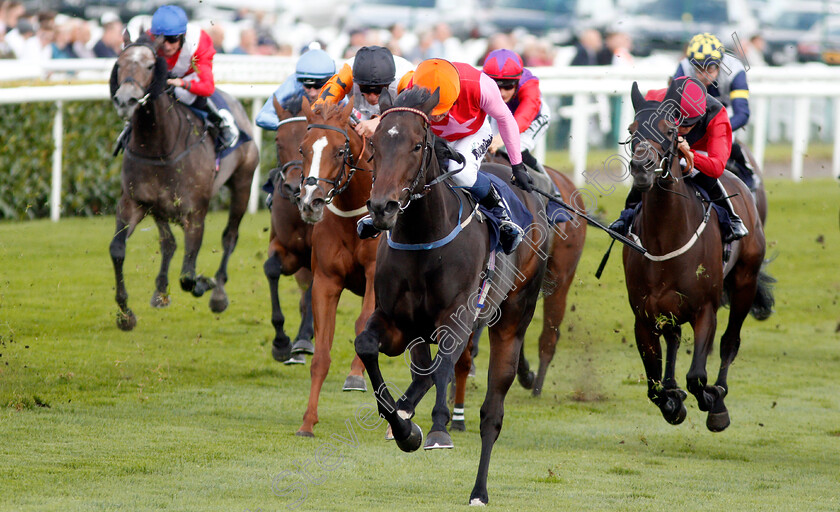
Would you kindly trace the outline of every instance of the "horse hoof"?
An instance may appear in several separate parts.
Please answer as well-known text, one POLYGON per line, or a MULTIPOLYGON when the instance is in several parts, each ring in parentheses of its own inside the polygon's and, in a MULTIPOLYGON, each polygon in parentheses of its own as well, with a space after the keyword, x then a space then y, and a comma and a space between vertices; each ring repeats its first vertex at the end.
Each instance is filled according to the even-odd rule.
POLYGON ((272 357, 278 362, 284 363, 291 358, 292 354, 290 347, 290 343, 287 337, 285 340, 276 338, 275 339, 272 344, 272 357))
POLYGON ((532 391, 532 396, 536 398, 540 397, 542 393, 542 389, 541 388, 537 388, 535 387, 532 391))
POLYGON ((687 412, 686 408, 683 402, 680 402, 678 410, 674 413, 666 415, 664 414, 666 421, 670 424, 675 425, 679 425, 685 420, 687 412))
POLYGON ((203 276, 198 276, 195 282, 195 286, 193 288, 191 292, 194 297, 201 297, 207 291, 212 289, 216 287, 216 283, 214 279, 203 276))
POLYGON ((210 301, 209 305, 212 312, 217 313, 221 313, 225 311, 229 305, 229 301, 227 296, 223 294, 218 298, 214 292, 214 294, 210 301))
POLYGON ((487 505, 487 501, 476 497, 477 498, 472 498, 469 503, 469 506, 473 506, 484 507, 487 505))
POLYGON ((394 440, 394 436, 393 433, 392 428, 389 423, 387 427, 384 438, 386 441, 390 441, 394 440))
POLYGON ((727 428, 730 424, 730 419, 728 411, 713 413, 708 413, 706 425, 708 429, 712 432, 721 432, 727 428))
POLYGON ((304 339, 297 339, 292 346, 291 351, 294 354, 307 354, 311 355, 314 354, 314 344, 310 340, 304 339))
POLYGON ((454 431, 464 431, 466 430, 465 425, 465 421, 463 420, 452 420, 451 424, 450 429, 454 431))
POLYGON ((124 312, 120 310, 117 314, 117 324, 118 328, 124 331, 131 331, 136 325, 136 318, 133 312, 129 308, 124 312))
POLYGON ((411 422, 411 432, 407 438, 403 440, 395 440, 398 447, 405 452, 413 452, 420 448, 423 441, 423 434, 421 428, 415 423, 411 422))
POLYGON ((424 450, 441 449, 450 449, 454 448, 454 445, 450 435, 445 431, 436 431, 429 433, 424 446, 424 450))
POLYGON ((306 365, 306 356, 302 354, 299 354, 290 356, 291 357, 282 363, 287 366, 296 365, 306 365))
POLYGON ((343 387, 343 391, 356 391, 367 392, 366 384, 363 376, 349 375, 346 379, 343 387))
POLYGON ((295 433, 296 436, 301 437, 313 438, 315 437, 313 432, 309 431, 300 430, 295 433))
POLYGON ((170 305, 170 295, 155 291, 150 303, 153 308, 164 308, 170 305))
POLYGON ((529 390, 533 388, 534 381, 535 379, 535 375, 533 371, 529 371, 524 377, 521 373, 517 377, 519 382, 522 387, 529 390))

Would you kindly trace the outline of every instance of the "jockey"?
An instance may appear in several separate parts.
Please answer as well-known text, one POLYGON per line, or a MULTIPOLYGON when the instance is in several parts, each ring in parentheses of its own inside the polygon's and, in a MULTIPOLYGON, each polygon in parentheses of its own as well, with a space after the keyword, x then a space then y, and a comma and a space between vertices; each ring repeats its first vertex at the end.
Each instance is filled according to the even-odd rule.
MULTIPOLYGON (((730 121, 732 132, 746 126, 750 116, 748 88, 746 70, 741 60, 725 52, 724 46, 717 37, 709 33, 702 33, 694 36, 688 43, 687 56, 680 61, 674 77, 686 76, 698 79, 706 88, 708 93, 732 111, 730 121)), ((753 171, 740 146, 733 139, 732 151, 729 161, 735 165, 742 175, 750 176, 753 171)))
MULTIPOLYGON (((523 66, 522 58, 512 50, 500 49, 489 52, 484 63, 483 72, 492 78, 500 89, 501 96, 514 116, 520 135, 520 145, 522 161, 532 169, 544 173, 544 169, 531 152, 535 146, 538 136, 548 128, 550 117, 550 109, 542 99, 539 87, 539 79, 523 66)), ((494 154, 503 144, 496 121, 491 119, 494 135, 489 151, 494 154)))
MULTIPOLYGON (((469 64, 456 62, 452 63, 443 59, 428 59, 419 64, 409 85, 439 92, 439 101, 429 116, 433 133, 451 143, 454 150, 464 158, 463 168, 451 178, 457 185, 470 191, 480 205, 495 212, 501 212, 500 236, 506 240, 502 245, 514 250, 524 235, 524 231, 510 219, 507 206, 489 179, 477 171, 492 140, 492 134, 488 114, 498 122, 499 128, 512 165, 512 183, 531 193, 533 181, 522 162, 516 121, 500 95, 499 89, 491 78, 469 64)), ((449 162, 449 170, 456 170, 462 166, 456 162, 449 162)))
POLYGON ((236 144, 239 134, 231 113, 227 111, 220 111, 210 98, 215 90, 213 71, 213 59, 215 52, 211 38, 206 32, 197 26, 188 23, 186 14, 182 8, 174 5, 163 5, 156 10, 152 18, 150 33, 155 39, 158 55, 166 59, 170 75, 178 78, 168 78, 167 83, 175 87, 175 96, 182 103, 206 112, 210 121, 219 129, 221 143, 224 148, 231 147, 236 144))
MULTIPOLYGON (((692 160, 694 168, 689 175, 695 183, 707 191, 713 202, 726 210, 731 220, 731 231, 723 234, 723 242, 730 242, 746 236, 749 232, 735 211, 726 191, 718 178, 722 175, 730 152, 732 141, 731 127, 726 110, 721 103, 711 96, 697 79, 686 77, 680 77, 674 80, 681 92, 678 133, 680 150, 692 160)), ((622 234, 627 235, 630 223, 623 213, 621 218, 611 224, 610 229, 622 234)), ((631 210, 641 201, 641 192, 632 187, 624 207, 631 210)), ((644 98, 649 101, 662 101, 668 89, 651 90, 644 98)))
POLYGON ((326 52, 320 49, 312 49, 305 52, 299 59, 296 65, 295 73, 285 80, 265 103, 256 118, 256 124, 260 127, 267 130, 278 130, 279 120, 273 102, 274 97, 282 105, 288 98, 305 93, 311 103, 316 101, 320 90, 330 77, 334 76, 336 68, 334 61, 326 52))
POLYGON ((353 58, 343 65, 339 72, 330 78, 323 87, 316 103, 338 103, 348 95, 352 95, 354 102, 354 108, 360 120, 355 129, 360 136, 369 138, 379 124, 379 94, 386 87, 394 99, 407 85, 413 72, 413 65, 402 57, 393 55, 387 48, 379 46, 366 46, 359 49, 353 58))

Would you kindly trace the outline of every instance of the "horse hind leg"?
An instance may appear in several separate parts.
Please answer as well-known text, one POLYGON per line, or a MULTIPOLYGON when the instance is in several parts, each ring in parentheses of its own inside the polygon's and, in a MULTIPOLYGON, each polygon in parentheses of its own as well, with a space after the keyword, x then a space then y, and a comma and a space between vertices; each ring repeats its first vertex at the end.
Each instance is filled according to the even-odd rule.
POLYGON ((145 214, 145 213, 137 204, 123 196, 119 203, 116 218, 116 226, 115 233, 110 243, 109 250, 115 272, 116 286, 116 294, 115 299, 119 308, 116 321, 118 328, 124 331, 131 331, 136 325, 136 317, 127 304, 128 296, 125 284, 123 267, 125 258, 126 241, 145 214))
POLYGON ((458 431, 465 431, 465 410, 464 406, 465 402, 466 383, 472 364, 472 352, 475 339, 475 332, 470 337, 466 348, 462 353, 455 365, 455 394, 452 415, 451 430, 458 431))
POLYGON ((687 397, 687 393, 679 388, 675 375, 676 359, 681 340, 681 330, 680 326, 671 326, 664 329, 663 333, 666 343, 666 361, 664 377, 662 384, 665 394, 667 398, 663 406, 660 406, 664 418, 670 423, 674 425, 680 425, 684 420, 687 413, 684 402, 687 397))
POLYGON ((301 320, 299 327, 292 349, 292 353, 311 354, 314 352, 314 345, 312 342, 314 335, 314 324, 312 308, 312 274, 310 269, 302 268, 295 273, 295 277, 300 287, 305 289, 301 294, 301 298, 299 304, 299 309, 301 320))
POLYGON ((192 293, 193 296, 198 297, 202 296, 212 283, 208 283, 206 277, 196 275, 196 266, 197 256, 203 240, 205 211, 196 211, 187 216, 182 222, 184 233, 184 243, 185 249, 180 278, 179 280, 182 290, 192 293))
MULTIPOLYGON (((711 425, 717 429, 709 428, 713 431, 721 431, 729 425, 729 418, 723 400, 726 394, 726 389, 718 385, 707 386, 706 364, 708 355, 711 351, 717 322, 715 311, 713 305, 706 305, 694 320, 694 333, 695 343, 692 362, 686 377, 687 389, 696 397, 699 409, 709 413, 711 419, 711 425)), ((707 428, 710 424, 710 419, 707 417, 707 428)))
POLYGON ((220 265, 215 275, 215 283, 210 301, 210 309, 217 314, 226 310, 229 304, 229 300, 225 291, 224 287, 228 279, 227 266, 238 240, 238 230, 243 216, 246 211, 250 194, 250 180, 245 187, 238 183, 230 186, 231 194, 231 202, 227 225, 223 231, 222 240, 223 253, 220 265))
POLYGON ((155 308, 162 308, 167 307, 170 303, 168 274, 170 263, 176 249, 176 242, 167 220, 155 218, 155 221, 159 231, 161 254, 161 264, 159 273, 156 278, 155 282, 156 288, 151 299, 151 306, 155 308))
POLYGON ((282 264, 276 252, 272 252, 264 264, 264 273, 268 281, 272 307, 271 320, 272 324, 275 330, 275 335, 272 345, 272 355, 275 360, 279 362, 287 362, 291 357, 291 342, 284 330, 285 319, 280 305, 278 288, 279 280, 283 270, 282 264))

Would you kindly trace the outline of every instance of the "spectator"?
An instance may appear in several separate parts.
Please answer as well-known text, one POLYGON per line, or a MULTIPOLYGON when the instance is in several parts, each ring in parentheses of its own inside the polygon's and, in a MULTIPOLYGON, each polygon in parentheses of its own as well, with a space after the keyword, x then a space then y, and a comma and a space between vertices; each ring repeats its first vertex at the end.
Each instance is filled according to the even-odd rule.
POLYGON ((433 31, 435 43, 435 53, 432 57, 444 58, 449 60, 457 58, 461 52, 461 43, 457 38, 453 37, 450 26, 445 22, 441 22, 436 24, 433 31))
POLYGON ((633 57, 631 52, 632 48, 632 40, 628 33, 620 32, 615 32, 608 35, 606 45, 611 55, 610 64, 614 66, 631 66, 633 63, 633 57))
POLYGON ((94 58, 97 56, 89 45, 91 38, 91 33, 89 23, 84 20, 76 20, 74 24, 74 28, 72 36, 72 52, 79 58, 94 58))
POLYGON ((279 46, 272 36, 268 35, 264 35, 258 38, 257 55, 276 55, 278 51, 279 46))
POLYGON ((419 40, 417 46, 407 55, 407 59, 416 65, 427 59, 436 57, 440 55, 438 46, 435 44, 435 40, 433 32, 429 30, 424 30, 418 34, 419 40))
POLYGON ((515 46, 511 35, 503 33, 495 33, 488 40, 487 46, 476 64, 479 68, 483 66, 487 55, 493 51, 508 48, 512 48, 515 46))
POLYGON ((570 65, 575 66, 591 66, 609 64, 610 61, 598 56, 602 55, 603 47, 603 40, 600 32, 594 29, 587 29, 581 33, 576 44, 578 50, 570 65))
POLYGON ((103 29, 103 33, 101 38, 94 46, 93 50, 96 57, 101 58, 116 58, 122 50, 124 26, 121 20, 113 15, 102 15, 103 29))
POLYGON ((258 53, 258 41, 256 29, 248 27, 243 29, 240 33, 240 43, 232 52, 233 54, 244 55, 253 55, 258 53))
POLYGON ((750 67, 763 67, 768 65, 765 58, 766 46, 766 42, 760 34, 756 34, 751 37, 748 43, 744 45, 744 56, 746 60, 746 64, 750 67))
POLYGON ((553 50, 550 44, 546 41, 538 39, 533 39, 525 44, 522 54, 524 65, 527 67, 552 66, 555 58, 553 50))
POLYGON ((52 40, 48 46, 50 50, 49 57, 53 59, 64 59, 77 58, 72 48, 72 40, 74 28, 70 20, 60 24, 55 24, 51 38, 52 40))
POLYGON ((390 38, 387 46, 393 55, 404 56, 409 55, 418 44, 418 37, 413 33, 407 33, 405 27, 400 23, 394 23, 389 29, 390 38))
POLYGON ((25 14, 25 8, 21 2, 17 0, 5 1, 0 8, 0 29, 4 34, 7 33, 16 27, 19 19, 25 14))
POLYGON ((40 59, 41 47, 39 42, 35 35, 35 29, 32 23, 26 18, 21 18, 16 24, 15 28, 6 33, 6 41, 15 58, 38 62, 40 59))
POLYGON ((225 37, 224 30, 221 25, 217 24, 211 24, 206 31, 210 37, 213 43, 213 46, 217 54, 221 54, 225 53, 223 46, 224 38, 225 37))
POLYGON ((352 58, 360 48, 367 45, 367 29, 363 28, 357 28, 351 30, 349 33, 349 43, 342 53, 343 58, 346 59, 352 58))

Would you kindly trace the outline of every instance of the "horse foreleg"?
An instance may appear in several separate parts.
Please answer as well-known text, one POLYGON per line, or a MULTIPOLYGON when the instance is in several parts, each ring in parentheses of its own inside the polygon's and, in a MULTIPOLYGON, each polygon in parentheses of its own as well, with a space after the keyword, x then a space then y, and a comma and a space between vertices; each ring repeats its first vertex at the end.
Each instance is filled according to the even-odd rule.
POLYGON ((666 342, 666 357, 664 377, 662 384, 665 394, 668 398, 662 408, 663 415, 668 422, 675 425, 681 424, 684 420, 686 416, 686 409, 684 404, 687 394, 679 388, 675 375, 676 360, 681 340, 681 327, 677 325, 675 326, 667 326, 663 331, 663 336, 666 342))
MULTIPOLYGON (((357 336, 364 330, 365 326, 375 307, 374 277, 375 273, 375 264, 371 263, 366 270, 366 287, 363 299, 361 311, 355 323, 355 332, 357 336)), ((350 373, 346 379, 343 388, 344 391, 366 391, 364 376, 365 367, 358 355, 356 355, 351 363, 351 368, 350 373)))
POLYGON ((157 308, 162 308, 168 306, 170 302, 168 274, 170 263, 176 249, 176 241, 168 223, 165 219, 160 219, 156 218, 155 221, 159 231, 160 244, 161 250, 161 263, 160 270, 155 282, 156 288, 151 300, 151 306, 157 308))
POLYGON ((395 402, 382 376, 379 364, 379 347, 396 352, 398 347, 402 346, 403 338, 402 333, 398 330, 381 314, 379 310, 375 310, 368 322, 364 331, 355 338, 355 351, 365 366, 376 398, 380 414, 390 425, 395 441, 401 450, 408 452, 417 450, 422 443, 423 437, 422 432, 419 427, 408 418, 404 418, 402 414, 398 414, 395 402))
POLYGON ((710 411, 715 403, 726 392, 721 388, 707 385, 706 363, 713 344, 717 320, 713 305, 705 305, 697 315, 693 323, 694 333, 694 351, 691 365, 686 377, 686 387, 697 399, 700 411, 710 411))
POLYGON ((455 368, 455 394, 451 425, 451 430, 461 431, 465 431, 465 413, 464 409, 465 399, 466 383, 472 364, 472 352, 475 341, 475 333, 470 335, 467 345, 456 363, 455 368))
MULTIPOLYGON (((546 279, 557 276, 561 276, 559 281, 555 285, 551 293, 544 297, 543 306, 543 327, 539 339, 539 367, 533 388, 532 395, 536 397, 541 395, 548 369, 555 355, 556 347, 560 334, 560 326, 564 319, 567 302, 567 295, 573 278, 575 265, 570 269, 562 269, 554 268, 561 259, 555 253, 548 262, 550 272, 546 272, 546 279)), ((554 244, 561 245, 561 241, 556 239, 554 244)), ((561 249, 556 249, 553 251, 566 250, 563 244, 561 249)))
POLYGON ((413 418, 416 407, 434 383, 432 376, 433 371, 435 367, 433 359, 431 356, 430 345, 426 341, 421 338, 417 338, 409 346, 407 350, 410 358, 408 362, 412 376, 412 380, 402 397, 397 401, 397 409, 402 417, 413 418))
MULTIPOLYGON (((272 355, 275 360, 279 362, 285 362, 291 358, 291 342, 284 330, 285 319, 280 305, 278 289, 279 279, 283 272, 283 268, 282 263, 277 252, 270 249, 269 255, 264 264, 264 273, 268 281, 272 307, 271 320, 272 324, 275 330, 275 335, 272 345, 272 355)), ((270 246, 275 241, 271 240, 270 246)))
POLYGON ((128 295, 125 285, 123 266, 125 258, 125 250, 127 238, 133 233, 134 229, 143 217, 144 213, 135 203, 123 195, 119 203, 116 218, 116 230, 109 247, 110 254, 115 273, 116 285, 116 294, 115 299, 119 308, 117 316, 117 325, 121 330, 128 331, 133 329, 136 324, 136 317, 127 304, 128 295))
MULTIPOLYGON (((522 348, 522 337, 517 334, 517 322, 507 322, 503 326, 500 322, 490 328, 490 353, 488 373, 488 385, 485 398, 480 411, 481 455, 476 479, 470 498, 470 505, 484 505, 488 503, 487 479, 492 449, 501 431, 504 413, 504 399, 513 381, 518 364, 519 353, 522 348)), ((521 329, 522 336, 525 329, 521 329)))
POLYGON ((303 418, 303 422, 296 435, 312 437, 314 425, 318 422, 318 415, 317 411, 320 392, 324 381, 329 371, 331 360, 330 354, 334 336, 337 306, 343 286, 316 272, 315 278, 313 282, 313 306, 315 333, 315 349, 310 368, 311 384, 308 405, 303 418))
POLYGON ((671 424, 676 424, 682 421, 685 416, 684 398, 678 390, 669 390, 663 385, 662 376, 662 353, 659 335, 655 334, 652 327, 637 317, 634 326, 637 348, 642 359, 646 374, 648 389, 648 397, 660 410, 664 418, 671 424))

